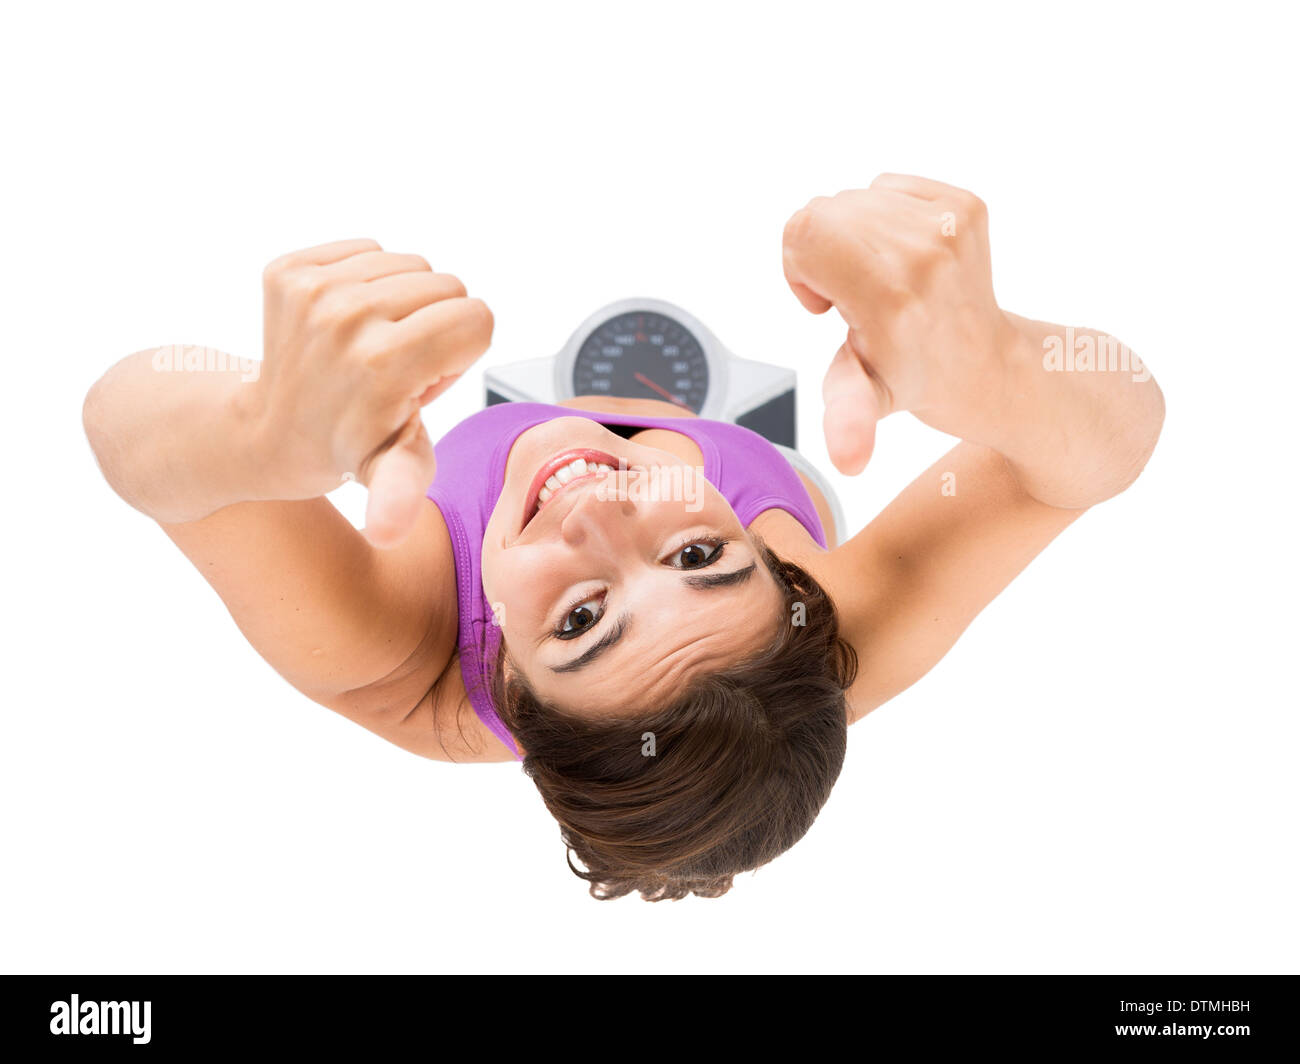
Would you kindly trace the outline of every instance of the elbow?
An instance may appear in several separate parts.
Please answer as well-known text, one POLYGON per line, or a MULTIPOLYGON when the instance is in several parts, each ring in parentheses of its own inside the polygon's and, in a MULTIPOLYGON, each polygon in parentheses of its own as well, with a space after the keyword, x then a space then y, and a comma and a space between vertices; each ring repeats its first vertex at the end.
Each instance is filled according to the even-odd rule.
POLYGON ((115 454, 107 401, 105 395, 104 379, 100 378, 88 391, 82 405, 82 426, 96 467, 105 483, 119 496, 125 498, 119 485, 119 473, 120 461, 115 454))
POLYGON ((1149 429, 1150 441, 1147 453, 1148 457, 1154 450, 1163 427, 1166 411, 1166 406, 1163 393, 1153 377, 1149 382, 1152 390, 1151 411, 1149 419, 1149 429))
POLYGON ((105 377, 100 377, 89 389, 83 401, 81 416, 83 431, 96 458, 102 464, 102 456, 107 440, 104 387, 105 377))
POLYGON ((83 400, 81 415, 83 431, 102 475, 115 490, 123 450, 122 429, 122 412, 121 367, 128 359, 123 359, 106 370, 89 388, 83 400))
POLYGON ((1154 452, 1164 425, 1166 406, 1163 393, 1153 376, 1134 384, 1140 389, 1140 402, 1121 434, 1123 452, 1127 458, 1123 465, 1124 473, 1116 493, 1125 490, 1133 484, 1145 469, 1154 452))

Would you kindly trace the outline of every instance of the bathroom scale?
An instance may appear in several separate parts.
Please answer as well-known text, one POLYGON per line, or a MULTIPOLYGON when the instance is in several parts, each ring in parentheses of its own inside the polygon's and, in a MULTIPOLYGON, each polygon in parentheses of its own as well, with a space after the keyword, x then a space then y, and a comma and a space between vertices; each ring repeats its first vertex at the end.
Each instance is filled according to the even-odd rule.
POLYGON ((514 401, 554 403, 584 394, 656 399, 674 403, 702 417, 735 422, 784 447, 796 448, 796 375, 793 369, 740 357, 727 349, 701 321, 682 308, 662 299, 628 298, 605 305, 584 319, 557 353, 485 369, 485 406, 514 401))

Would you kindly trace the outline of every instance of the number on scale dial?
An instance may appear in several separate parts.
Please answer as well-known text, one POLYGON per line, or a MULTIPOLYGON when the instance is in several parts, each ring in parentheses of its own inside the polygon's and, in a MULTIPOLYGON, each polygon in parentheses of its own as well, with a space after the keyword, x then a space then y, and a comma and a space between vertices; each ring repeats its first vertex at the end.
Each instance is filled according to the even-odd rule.
POLYGON ((708 364, 698 341, 682 324, 662 314, 648 311, 633 311, 610 319, 590 334, 579 351, 573 367, 574 395, 588 394, 640 398, 652 398, 675 403, 698 414, 704 405, 709 385, 708 364))

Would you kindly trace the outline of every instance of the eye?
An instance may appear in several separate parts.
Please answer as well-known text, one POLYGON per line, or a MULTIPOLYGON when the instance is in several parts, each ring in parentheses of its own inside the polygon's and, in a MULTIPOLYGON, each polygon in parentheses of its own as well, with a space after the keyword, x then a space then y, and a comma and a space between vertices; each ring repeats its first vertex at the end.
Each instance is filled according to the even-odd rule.
MULTIPOLYGON (((604 592, 576 600, 566 608, 559 626, 552 633, 554 637, 564 640, 574 639, 595 627, 604 614, 604 592)), ((712 565, 722 556, 726 541, 709 538, 689 540, 678 547, 669 557, 682 564, 670 564, 674 568, 688 570, 697 569, 712 565)))
POLYGON ((604 613, 598 608, 603 599, 600 594, 582 599, 570 605, 565 611, 561 627, 554 632, 555 637, 562 639, 572 639, 593 627, 604 613))
POLYGON ((689 542, 678 548, 673 556, 682 560, 682 564, 673 566, 684 569, 694 569, 713 564, 721 556, 726 542, 706 539, 689 542))

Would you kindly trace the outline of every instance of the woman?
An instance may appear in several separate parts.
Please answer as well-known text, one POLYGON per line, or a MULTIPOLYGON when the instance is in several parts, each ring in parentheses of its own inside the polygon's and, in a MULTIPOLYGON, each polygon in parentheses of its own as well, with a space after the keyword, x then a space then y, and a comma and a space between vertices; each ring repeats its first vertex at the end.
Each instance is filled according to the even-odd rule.
POLYGON ((522 758, 597 898, 638 891, 649 900, 725 893, 735 873, 762 865, 803 837, 841 769, 848 725, 914 683, 938 661, 979 611, 1078 514, 1129 486, 1151 456, 1163 419, 1163 396, 1148 371, 1105 333, 1033 321, 1000 310, 992 292, 985 207, 971 193, 921 178, 882 174, 869 188, 814 199, 785 225, 782 266, 793 293, 812 314, 836 307, 849 329, 826 374, 824 434, 840 472, 859 474, 872 453, 876 420, 902 409, 962 440, 858 534, 839 542, 824 493, 756 435, 658 401, 581 397, 565 404, 504 404, 480 412, 431 445, 419 413, 489 347, 494 318, 454 277, 366 240, 326 245, 276 259, 266 270, 264 360, 256 373, 156 373, 157 352, 143 351, 113 366, 88 393, 83 420, 104 474, 119 495, 156 520, 212 584, 253 646, 307 696, 423 757, 463 762, 522 758), (322 496, 352 476, 369 488, 365 533, 359 533, 322 496), (676 489, 635 493, 636 479, 676 489))

